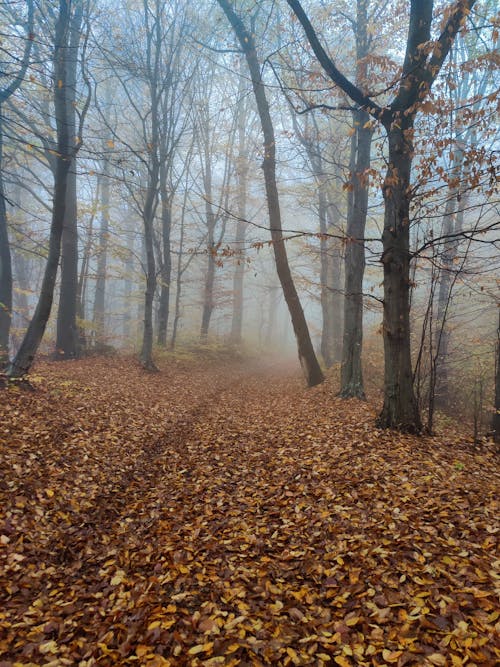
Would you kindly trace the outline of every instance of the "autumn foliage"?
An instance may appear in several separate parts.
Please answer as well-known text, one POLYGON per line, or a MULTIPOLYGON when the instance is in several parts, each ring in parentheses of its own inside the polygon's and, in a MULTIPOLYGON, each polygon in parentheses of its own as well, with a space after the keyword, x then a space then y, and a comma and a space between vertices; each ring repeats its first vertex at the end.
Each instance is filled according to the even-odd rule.
POLYGON ((38 364, 32 393, 13 388, 0 393, 0 665, 207 665, 494 665, 499 656, 494 640, 500 617, 493 586, 498 583, 497 518, 498 463, 488 445, 474 448, 455 431, 432 438, 415 438, 373 428, 376 405, 336 399, 330 382, 306 391, 298 377, 282 367, 249 366, 243 363, 167 362, 158 374, 146 376, 130 358, 38 364))

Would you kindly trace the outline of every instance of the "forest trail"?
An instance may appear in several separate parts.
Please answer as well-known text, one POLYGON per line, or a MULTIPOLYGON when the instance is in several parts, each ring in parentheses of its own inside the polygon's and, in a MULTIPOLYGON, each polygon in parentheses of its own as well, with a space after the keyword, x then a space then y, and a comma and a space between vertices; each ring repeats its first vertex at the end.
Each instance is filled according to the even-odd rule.
POLYGON ((147 375, 129 358, 39 364, 35 393, 3 391, 0 412, 0 665, 342 665, 495 665, 499 612, 494 593, 498 580, 498 462, 490 447, 473 448, 457 433, 421 439, 374 429, 372 405, 336 399, 331 382, 306 390, 297 375, 283 368, 237 363, 167 362, 159 375, 147 375))

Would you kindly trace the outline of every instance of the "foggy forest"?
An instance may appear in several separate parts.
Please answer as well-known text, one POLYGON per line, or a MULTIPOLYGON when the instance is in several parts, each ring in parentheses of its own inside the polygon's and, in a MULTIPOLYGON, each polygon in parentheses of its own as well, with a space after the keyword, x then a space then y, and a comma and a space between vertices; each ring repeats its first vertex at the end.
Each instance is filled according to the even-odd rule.
POLYGON ((0 667, 126 665, 168 666, 377 665, 492 666, 500 662, 498 588, 500 381, 499 12, 495 0, 4 0, 0 8, 0 667))

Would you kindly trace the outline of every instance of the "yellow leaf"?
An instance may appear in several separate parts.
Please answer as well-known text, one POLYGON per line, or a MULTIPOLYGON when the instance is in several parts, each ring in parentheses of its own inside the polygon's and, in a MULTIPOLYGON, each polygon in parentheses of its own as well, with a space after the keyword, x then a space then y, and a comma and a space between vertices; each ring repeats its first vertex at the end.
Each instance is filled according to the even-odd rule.
POLYGON ((42 654, 46 654, 49 653, 54 654, 58 652, 58 647, 57 643, 53 640, 39 644, 41 645, 37 648, 42 654))
POLYGON ((48 497, 51 498, 54 496, 54 490, 50 488, 46 488, 48 489, 45 489, 45 492, 48 497))
POLYGON ((443 654, 437 653, 432 654, 427 656, 427 660, 433 665, 441 666, 445 666, 446 664, 446 658, 443 654))
POLYGON ((117 570, 117 571, 113 577, 110 582, 111 586, 116 586, 123 582, 125 578, 125 572, 122 570, 117 570))
POLYGON ((209 646, 210 648, 214 645, 211 641, 210 643, 201 645, 196 645, 192 647, 188 650, 188 654, 191 655, 196 655, 200 653, 206 652, 206 647, 209 646))
POLYGON ((160 620, 155 620, 148 625, 147 630, 149 631, 154 629, 160 627, 162 624, 160 620))
POLYGON ((383 659, 387 662, 391 663, 392 662, 397 662, 399 658, 403 653, 403 651, 391 651, 387 649, 384 649, 382 653, 383 659))
POLYGON ((335 655, 334 660, 341 667, 351 667, 351 663, 348 659, 343 656, 336 656, 335 655))
POLYGON ((115 145, 113 140, 109 139, 106 143, 109 148, 114 148, 115 145))

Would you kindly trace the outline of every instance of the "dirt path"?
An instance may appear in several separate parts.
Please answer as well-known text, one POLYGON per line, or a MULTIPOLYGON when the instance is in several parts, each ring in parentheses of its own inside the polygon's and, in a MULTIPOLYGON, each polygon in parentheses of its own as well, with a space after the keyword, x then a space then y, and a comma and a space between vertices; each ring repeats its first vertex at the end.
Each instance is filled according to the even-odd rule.
POLYGON ((147 376, 125 359, 41 366, 38 392, 32 395, 9 394, 2 411, 0 459, 2 463, 0 541, 3 604, 0 608, 0 664, 161 665, 494 664, 494 627, 498 619, 495 604, 498 468, 491 450, 474 450, 454 435, 446 441, 400 437, 373 429, 371 406, 334 399, 329 384, 306 391, 297 376, 233 363, 220 367, 190 363, 167 365, 159 376, 147 376))

